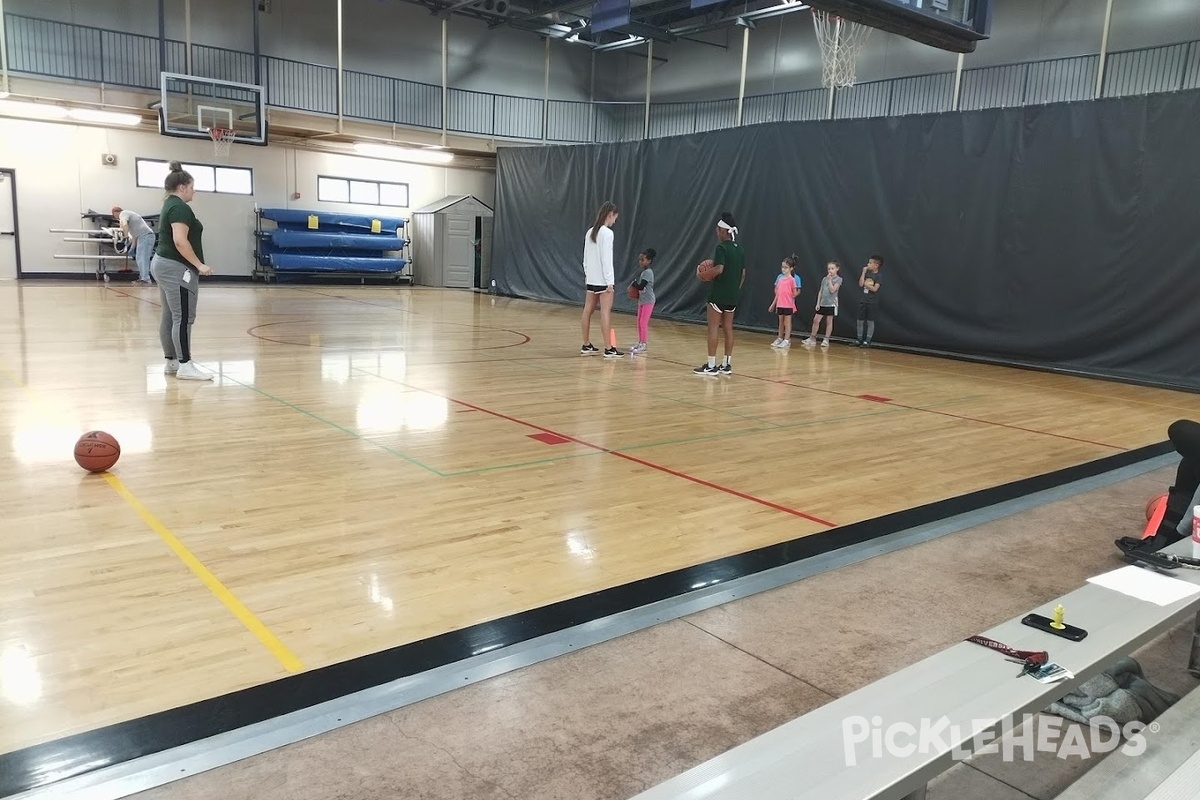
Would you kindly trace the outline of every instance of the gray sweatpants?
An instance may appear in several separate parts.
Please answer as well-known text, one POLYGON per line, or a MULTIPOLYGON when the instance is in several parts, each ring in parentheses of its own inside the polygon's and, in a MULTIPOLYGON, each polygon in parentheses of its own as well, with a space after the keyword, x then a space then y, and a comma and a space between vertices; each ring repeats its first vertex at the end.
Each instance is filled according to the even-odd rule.
POLYGON ((191 327, 195 320, 198 295, 198 272, 181 262, 160 256, 156 253, 152 259, 151 272, 159 287, 162 304, 162 314, 160 324, 160 339, 165 357, 185 363, 190 361, 191 327))

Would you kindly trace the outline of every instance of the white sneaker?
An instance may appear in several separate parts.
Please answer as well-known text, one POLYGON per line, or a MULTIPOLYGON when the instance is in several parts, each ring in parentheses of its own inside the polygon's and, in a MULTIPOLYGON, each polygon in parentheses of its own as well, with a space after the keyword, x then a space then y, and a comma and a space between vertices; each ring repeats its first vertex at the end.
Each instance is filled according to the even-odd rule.
POLYGON ((779 347, 781 344, 783 340, 782 339, 777 337, 771 344, 770 346, 775 347, 779 347))
POLYGON ((212 375, 198 369, 191 361, 180 363, 176 375, 177 379, 188 380, 206 381, 214 379, 212 375))
POLYGON ((179 370, 179 362, 175 359, 167 359, 164 371, 167 374, 176 374, 179 370))
POLYGON ((803 339, 801 343, 803 347, 810 348, 815 347, 815 341, 811 337, 803 339))
POLYGON ((826 349, 830 347, 829 339, 825 338, 827 339, 822 340, 820 347, 826 349))
POLYGON ((789 349, 791 345, 791 340, 782 340, 779 346, 779 349, 789 349))

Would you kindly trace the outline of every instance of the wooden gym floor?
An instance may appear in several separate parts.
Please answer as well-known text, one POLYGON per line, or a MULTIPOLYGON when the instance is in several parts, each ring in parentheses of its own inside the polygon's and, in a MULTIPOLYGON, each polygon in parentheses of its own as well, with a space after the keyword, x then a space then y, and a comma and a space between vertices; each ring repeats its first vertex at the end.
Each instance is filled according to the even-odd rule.
MULTIPOLYGON (((579 356, 578 309, 463 292, 408 288, 203 286, 194 336, 196 362, 218 375, 211 384, 166 379, 157 339, 158 292, 116 283, 0 283, 0 513, 6 521, 0 555, 0 754, 141 717, 654 576, 1159 443, 1174 419, 1200 416, 1200 396, 872 349, 773 350, 770 335, 739 332, 732 377, 704 378, 690 374, 705 353, 701 327, 654 321, 648 356, 615 360, 579 356), (85 475, 72 461, 72 442, 90 429, 108 430, 121 441, 124 455, 108 476, 85 475)), ((633 339, 633 319, 615 316, 623 349, 633 339)))

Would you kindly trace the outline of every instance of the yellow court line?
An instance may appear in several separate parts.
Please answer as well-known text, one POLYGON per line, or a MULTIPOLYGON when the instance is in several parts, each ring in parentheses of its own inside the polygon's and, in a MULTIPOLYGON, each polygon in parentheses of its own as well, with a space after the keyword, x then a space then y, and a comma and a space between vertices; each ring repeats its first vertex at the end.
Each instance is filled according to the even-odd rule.
POLYGON ((214 575, 204 565, 162 522, 149 511, 115 475, 107 472, 101 474, 109 484, 178 557, 255 637, 272 653, 289 672, 299 672, 305 669, 298 658, 214 575))

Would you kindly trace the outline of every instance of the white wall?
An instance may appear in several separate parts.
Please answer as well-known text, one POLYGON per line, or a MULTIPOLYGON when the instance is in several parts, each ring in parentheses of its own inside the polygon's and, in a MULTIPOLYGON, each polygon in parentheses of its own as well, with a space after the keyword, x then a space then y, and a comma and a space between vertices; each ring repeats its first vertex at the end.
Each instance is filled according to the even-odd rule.
MULTIPOLYGON (((345 69, 441 85, 441 21, 421 7, 399 0, 343 0, 343 56, 345 69)), ((489 30, 484 22, 457 15, 449 23, 448 85, 454 88, 542 98, 544 91, 545 44, 537 35, 507 27, 489 30)), ((261 52, 266 55, 331 66, 337 64, 336 7, 334 0, 271 0, 271 12, 260 14, 261 52)), ((157 0, 4 0, 6 12, 152 36, 158 36, 157 0)), ((192 42, 243 51, 254 51, 250 0, 191 0, 192 42)), ((553 99, 587 100, 590 78, 590 54, 585 47, 552 41, 550 95, 553 99)), ((185 40, 184 0, 166 0, 168 39, 185 40)))
POLYGON ((408 183, 412 208, 418 208, 450 194, 473 194, 489 205, 494 205, 495 175, 490 171, 409 164, 278 146, 259 147, 235 145, 227 160, 214 159, 211 142, 163 137, 153 133, 0 118, 0 166, 16 169, 22 271, 26 273, 51 272, 94 272, 94 262, 53 259, 54 254, 96 252, 96 247, 62 242, 63 234, 48 233, 50 228, 86 228, 79 215, 89 210, 106 211, 116 204, 144 214, 157 214, 165 194, 159 189, 137 188, 135 174, 136 157, 249 167, 254 170, 254 197, 198 192, 192 206, 205 227, 204 246, 206 260, 218 275, 250 275, 253 268, 254 205, 380 214, 409 217, 412 210, 316 202, 317 174, 408 183), (103 166, 100 156, 106 152, 119 156, 116 167, 103 166), (291 200, 297 190, 302 198, 291 200))

